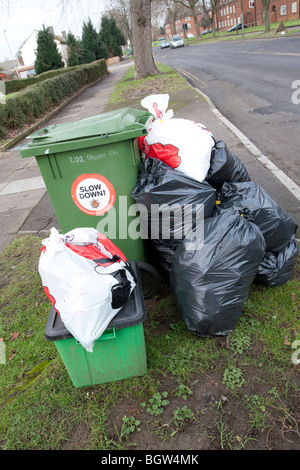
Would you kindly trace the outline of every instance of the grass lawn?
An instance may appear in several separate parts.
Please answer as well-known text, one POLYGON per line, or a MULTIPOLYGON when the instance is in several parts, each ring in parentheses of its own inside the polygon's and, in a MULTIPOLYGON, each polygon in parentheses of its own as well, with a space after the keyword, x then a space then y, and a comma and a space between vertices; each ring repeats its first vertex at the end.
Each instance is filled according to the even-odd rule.
MULTIPOLYGON (((253 285, 236 329, 227 337, 206 339, 196 337, 185 326, 167 285, 163 283, 158 294, 145 302, 147 315, 144 326, 147 361, 147 373, 143 376, 90 387, 74 388, 53 342, 46 341, 44 335, 50 304, 44 293, 38 271, 41 237, 25 235, 16 237, 0 256, 1 287, 0 302, 0 405, 1 409, 0 432, 0 449, 5 450, 70 450, 74 449, 97 450, 196 450, 279 449, 295 450, 300 448, 300 374, 300 351, 300 260, 294 269, 291 279, 283 286, 272 288, 253 285)), ((132 82, 132 70, 116 88, 109 106, 132 104, 145 93, 145 81, 132 82)), ((187 93, 182 80, 172 70, 163 67, 159 76, 147 79, 147 87, 161 92, 161 79, 187 93)))
MULTIPOLYGON (((213 38, 212 33, 207 34, 200 36, 203 38, 200 41, 195 38, 185 40, 186 45, 191 44, 205 43, 207 41, 211 42, 214 41, 218 41, 237 40, 242 38, 242 30, 231 32, 230 33, 226 30, 215 33, 215 38, 213 38)), ((260 25, 251 27, 246 27, 244 30, 244 39, 257 39, 271 37, 275 37, 275 33, 280 23, 279 21, 275 23, 270 23, 271 31, 264 34, 264 25, 260 25)), ((290 35, 297 32, 298 34, 300 31, 300 20, 291 20, 289 21, 284 21, 284 25, 287 29, 286 30, 286 35, 290 35)), ((155 47, 159 47, 161 42, 156 41, 151 44, 155 47)), ((281 36, 278 33, 277 36, 281 36)))

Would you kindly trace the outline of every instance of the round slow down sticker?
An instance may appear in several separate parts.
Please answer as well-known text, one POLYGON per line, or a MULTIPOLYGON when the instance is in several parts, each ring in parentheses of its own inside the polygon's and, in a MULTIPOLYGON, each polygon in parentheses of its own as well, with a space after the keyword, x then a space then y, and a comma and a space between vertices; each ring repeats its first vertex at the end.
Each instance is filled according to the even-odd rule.
POLYGON ((114 188, 110 182, 103 176, 98 174, 83 174, 74 181, 71 188, 71 192, 73 200, 76 205, 81 211, 91 215, 99 216, 109 211, 114 204, 116 196, 114 188))

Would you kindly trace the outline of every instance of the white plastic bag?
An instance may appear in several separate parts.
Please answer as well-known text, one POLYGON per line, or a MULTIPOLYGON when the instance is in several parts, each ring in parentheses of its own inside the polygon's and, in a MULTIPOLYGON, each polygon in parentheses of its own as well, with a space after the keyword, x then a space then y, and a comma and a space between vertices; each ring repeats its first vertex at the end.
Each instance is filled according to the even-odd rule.
POLYGON ((135 286, 135 282, 129 264, 121 251, 116 248, 114 244, 96 230, 92 228, 78 228, 61 236, 56 229, 52 227, 50 237, 42 241, 42 248, 38 267, 44 289, 53 306, 60 316, 67 329, 81 344, 87 351, 92 352, 95 341, 100 337, 109 324, 113 317, 117 314, 124 304, 135 286))
POLYGON ((167 109, 169 98, 169 94, 157 94, 148 96, 141 101, 141 105, 147 109, 152 113, 155 119, 149 124, 148 135, 144 136, 139 139, 140 149, 144 157, 158 158, 168 165, 201 182, 205 179, 210 168, 211 154, 212 149, 215 145, 215 141, 212 134, 204 125, 187 119, 173 118, 173 111, 167 109))

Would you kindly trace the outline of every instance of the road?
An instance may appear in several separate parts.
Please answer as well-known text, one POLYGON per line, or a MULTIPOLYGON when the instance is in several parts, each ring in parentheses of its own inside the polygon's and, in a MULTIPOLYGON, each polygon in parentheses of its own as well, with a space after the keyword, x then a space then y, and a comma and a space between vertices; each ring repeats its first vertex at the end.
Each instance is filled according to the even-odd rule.
POLYGON ((278 37, 274 39, 227 41, 215 43, 205 43, 205 39, 200 44, 187 46, 175 50, 154 48, 155 60, 162 62, 173 67, 183 74, 190 83, 208 96, 221 113, 243 132, 268 158, 291 178, 296 184, 300 186, 300 80, 300 37, 278 37))

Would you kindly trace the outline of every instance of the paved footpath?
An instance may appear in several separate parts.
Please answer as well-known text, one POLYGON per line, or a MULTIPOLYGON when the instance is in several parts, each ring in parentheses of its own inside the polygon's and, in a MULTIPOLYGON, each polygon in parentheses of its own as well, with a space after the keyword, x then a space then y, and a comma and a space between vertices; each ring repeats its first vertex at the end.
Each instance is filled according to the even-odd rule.
MULTIPOLYGON (((6 247, 17 234, 29 233, 34 234, 38 233, 47 236, 51 227, 59 228, 51 203, 34 157, 21 159, 19 149, 29 141, 25 138, 17 147, 0 155, 0 252, 6 247)), ((198 90, 191 88, 191 92, 194 93, 194 99, 175 113, 175 117, 190 119, 203 123, 211 130, 217 140, 223 140, 231 151, 239 157, 246 167, 252 180, 264 187, 270 196, 284 209, 289 213, 300 226, 300 189, 290 181, 286 182, 285 175, 273 166, 266 156, 258 155, 245 136, 241 135, 213 106, 207 97, 203 97, 198 90)), ((130 64, 128 59, 110 67, 110 75, 85 91, 46 123, 48 124, 72 122, 101 113, 107 103, 116 83, 124 77, 130 64)))

